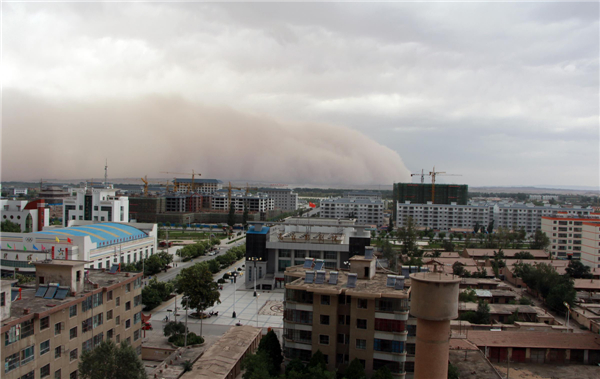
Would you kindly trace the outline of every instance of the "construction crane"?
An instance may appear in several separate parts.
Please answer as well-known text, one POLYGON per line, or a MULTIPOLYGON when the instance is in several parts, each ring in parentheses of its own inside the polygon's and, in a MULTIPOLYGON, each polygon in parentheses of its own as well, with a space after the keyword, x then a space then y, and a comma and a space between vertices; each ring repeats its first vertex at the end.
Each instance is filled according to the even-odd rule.
POLYGON ((145 176, 142 178, 141 179, 144 184, 144 196, 147 197, 148 195, 148 185, 147 176, 145 176))
POLYGON ((415 173, 417 174, 411 174, 411 178, 413 176, 419 176, 420 174, 421 178, 421 184, 424 184, 424 179, 425 175, 429 175, 428 176, 431 174, 425 174, 423 168, 421 174, 415 173))
POLYGON ((169 192, 169 183, 168 179, 164 185, 162 182, 154 181, 148 181, 147 176, 145 176, 142 178, 141 179, 144 184, 144 196, 147 197, 148 195, 148 188, 149 184, 157 184, 161 186, 165 186, 166 188, 166 192, 169 192))
POLYGON ((435 204, 435 196, 434 198, 435 192, 435 179, 437 175, 448 176, 463 176, 459 174, 446 174, 446 172, 443 172, 435 171, 435 167, 434 165, 433 170, 434 171, 429 172, 429 176, 431 176, 432 182, 432 204, 435 204))
MULTIPOLYGON (((167 172, 161 172, 159 173, 167 174, 186 175, 191 175, 192 179, 191 181, 191 185, 189 186, 189 190, 190 192, 194 190, 194 179, 197 174, 197 176, 201 176, 201 174, 199 173, 195 173, 195 172, 193 169, 191 173, 167 172)), ((177 182, 175 177, 174 180, 174 187, 177 188, 177 182)))

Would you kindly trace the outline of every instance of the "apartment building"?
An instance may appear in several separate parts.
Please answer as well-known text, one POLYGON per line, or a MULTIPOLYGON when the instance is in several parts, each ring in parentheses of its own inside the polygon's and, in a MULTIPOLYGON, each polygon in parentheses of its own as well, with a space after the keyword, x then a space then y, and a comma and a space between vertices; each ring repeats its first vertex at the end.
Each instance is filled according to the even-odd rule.
POLYGON ((212 193, 223 188, 222 181, 216 179, 212 179, 194 178, 193 180, 189 178, 175 178, 173 181, 174 191, 180 193, 212 193))
POLYGON ((376 225, 379 227, 383 225, 383 220, 384 202, 381 200, 351 197, 346 198, 332 198, 321 200, 320 205, 320 216, 323 218, 347 219, 348 218, 357 220, 357 224, 362 225, 376 225))
POLYGON ((552 205, 536 206, 531 203, 507 203, 499 202, 494 207, 494 215, 495 227, 501 227, 516 230, 524 229, 528 233, 533 233, 542 227, 542 217, 549 217, 554 216, 560 213, 569 215, 573 217, 581 217, 589 215, 593 210, 591 207, 583 208, 576 206, 572 208, 562 208, 557 205, 552 205))
POLYGON ((109 269, 113 264, 124 263, 135 263, 154 254, 157 250, 157 229, 156 224, 129 223, 92 223, 81 221, 75 221, 81 225, 64 228, 48 228, 43 231, 25 234, 19 233, 2 233, 0 266, 3 273, 13 274, 17 271, 23 273, 32 273, 36 270, 32 263, 36 261, 42 261, 49 258, 86 261, 86 268, 109 269))
POLYGON ((93 348, 106 338, 118 343, 128 342, 141 355, 142 322, 141 317, 141 294, 142 274, 134 274, 85 269, 85 261, 49 260, 35 263, 36 271, 35 286, 10 287, 15 284, 2 280, 2 302, 1 323, 2 345, 1 358, 4 363, 2 379, 63 378, 76 379, 78 375, 78 364, 82 353, 93 348), (12 292, 17 296, 9 296, 12 292))
POLYGON ((487 203, 477 203, 466 205, 459 205, 455 203, 447 204, 433 204, 429 202, 426 204, 414 204, 407 200, 406 202, 397 204, 396 227, 405 227, 409 218, 412 218, 414 223, 417 227, 428 228, 441 231, 447 231, 451 229, 467 229, 472 230, 475 225, 487 226, 493 218, 493 204, 487 203))
POLYGON ((279 209, 287 211, 292 211, 298 209, 298 194, 291 189, 271 188, 264 188, 259 191, 264 193, 274 200, 274 209, 279 209))
POLYGON ((2 209, 2 221, 9 221, 20 226, 22 232, 28 233, 33 232, 40 231, 45 227, 49 225, 49 209, 43 200, 28 201, 26 200, 12 200, 2 199, 0 202, 0 209, 2 209))
POLYGON ((72 196, 63 200, 63 226, 68 226, 70 221, 79 220, 101 222, 129 222, 129 198, 124 196, 117 196, 117 189, 111 188, 93 188, 83 187, 70 190, 72 196))
POLYGON ((364 191, 352 191, 344 194, 345 199, 346 198, 354 199, 367 200, 382 200, 382 196, 380 192, 364 191))
MULTIPOLYGON (((255 194, 246 193, 245 191, 236 190, 232 190, 231 195, 231 202, 236 212, 243 212, 245 207, 247 207, 249 212, 264 212, 272 210, 275 208, 275 200, 265 193, 259 192, 255 194)), ((221 211, 229 211, 229 195, 227 190, 220 190, 213 193, 211 197, 211 206, 212 210, 221 211)))
POLYGON ((546 233, 550 240, 550 245, 548 249, 553 257, 565 259, 576 259, 593 269, 600 268, 600 214, 592 213, 585 217, 574 217, 567 213, 561 213, 553 217, 542 217, 542 231, 546 233))
POLYGON ((404 183, 395 183, 393 186, 393 192, 394 200, 398 203, 403 203, 407 201, 418 204, 426 204, 430 202, 437 204, 453 204, 466 205, 468 201, 468 185, 442 184, 436 184, 433 192, 432 189, 432 184, 404 183), (432 194, 436 198, 432 200, 432 194))
POLYGON ((306 258, 322 261, 322 268, 331 269, 348 268, 348 259, 355 255, 364 255, 366 246, 370 246, 370 233, 366 230, 367 226, 357 225, 356 220, 296 217, 287 219, 283 222, 265 224, 260 222, 249 222, 250 226, 246 236, 246 288, 253 287, 255 274, 257 281, 257 288, 269 290, 279 286, 283 286, 284 274, 287 267, 304 264, 306 258))
MULTIPOLYGON (((359 255, 350 258, 350 271, 318 270, 311 266, 311 261, 307 259, 307 265, 291 267, 286 270, 286 281, 283 344, 284 356, 286 360, 297 358, 307 362, 318 349, 324 354, 328 370, 343 372, 351 361, 356 358, 364 365, 367 376, 371 376, 378 368, 388 367, 395 377, 402 378, 406 376, 405 363, 407 359, 407 341, 408 333, 407 322, 409 315, 409 294, 404 287, 404 276, 391 276, 376 272, 376 261, 368 251, 367 256, 359 255)), ((414 358, 409 367, 414 367, 414 358)), ((414 343, 412 353, 414 357, 414 343)))

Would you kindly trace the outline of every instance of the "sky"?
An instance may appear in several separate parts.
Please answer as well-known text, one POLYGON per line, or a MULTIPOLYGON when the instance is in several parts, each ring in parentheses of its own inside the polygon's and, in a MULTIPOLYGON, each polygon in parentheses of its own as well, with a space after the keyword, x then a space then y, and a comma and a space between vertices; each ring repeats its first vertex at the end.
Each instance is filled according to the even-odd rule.
POLYGON ((169 177, 161 172, 199 172, 206 178, 320 185, 372 185, 421 180, 409 174, 435 169, 458 176, 438 176, 437 183, 465 183, 474 186, 598 186, 600 178, 599 93, 599 3, 485 3, 481 2, 403 3, 60 3, 2 3, 2 181, 103 177, 104 161, 108 159, 110 177, 169 177))

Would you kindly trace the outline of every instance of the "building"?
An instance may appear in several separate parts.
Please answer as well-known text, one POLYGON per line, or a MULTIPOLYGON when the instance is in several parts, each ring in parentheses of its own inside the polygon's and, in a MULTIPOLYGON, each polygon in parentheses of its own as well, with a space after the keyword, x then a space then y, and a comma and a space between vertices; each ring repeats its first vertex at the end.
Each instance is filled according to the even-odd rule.
POLYGON ((547 216, 542 218, 542 231, 547 235, 550 240, 550 245, 548 249, 551 255, 556 258, 581 260, 582 263, 593 269, 600 268, 600 219, 598 214, 592 213, 585 217, 575 216, 562 213, 551 217, 547 216))
POLYGON ((274 209, 279 209, 287 211, 292 211, 297 210, 299 206, 298 199, 298 194, 291 189, 275 188, 262 188, 259 192, 264 193, 274 200, 274 209))
POLYGON ((466 205, 468 200, 468 185, 440 184, 435 184, 435 201, 432 201, 432 184, 402 183, 394 183, 393 190, 394 200, 398 203, 403 203, 407 201, 416 204, 426 204, 430 202, 437 204, 450 204, 454 203, 460 205, 466 205))
POLYGON ((430 202, 424 204, 407 201, 397 203, 396 227, 405 227, 409 218, 413 218, 414 226, 442 231, 448 231, 452 229, 466 229, 471 232, 476 225, 487 227, 493 218, 493 204, 487 203, 477 203, 466 205, 460 205, 456 203, 446 204, 433 204, 430 202))
POLYGON ((70 221, 77 220, 101 222, 129 222, 129 197, 117 196, 117 190, 112 188, 92 188, 84 187, 72 189, 71 192, 72 196, 63 200, 63 226, 68 226, 70 221))
MULTIPOLYGON (((542 250, 532 249, 501 249, 505 259, 514 259, 517 254, 524 252, 531 254, 536 260, 546 260, 551 259, 549 255, 546 251, 542 250)), ((476 260, 484 260, 493 258, 495 254, 499 249, 471 248, 464 248, 461 255, 465 258, 470 258, 476 260)))
POLYGON ((370 246, 370 233, 366 230, 366 226, 357 225, 355 220, 347 220, 296 217, 287 219, 283 222, 271 224, 267 226, 260 222, 249 222, 250 226, 246 236, 246 287, 251 288, 254 284, 254 273, 256 267, 257 289, 271 289, 283 284, 285 271, 287 267, 304 264, 306 258, 323 261, 323 268, 335 270, 341 268, 347 268, 349 259, 355 255, 364 255, 366 246, 370 246))
POLYGON ((346 198, 362 200, 382 200, 382 196, 380 192, 364 191, 352 191, 344 194, 345 199, 346 198))
POLYGON ((258 347, 262 336, 261 329, 248 326, 233 326, 222 336, 195 362, 192 371, 182 374, 181 379, 233 379, 241 376, 241 363, 246 356, 253 353, 258 347))
POLYGON ((345 219, 356 219, 358 225, 375 225, 379 227, 383 225, 384 202, 382 200, 349 197, 345 198, 332 198, 320 200, 320 217, 324 218, 345 219))
POLYGON ((62 205, 63 199, 68 197, 71 195, 61 187, 57 186, 47 186, 42 189, 38 195, 38 199, 45 200, 46 203, 52 205, 62 205))
POLYGON ((156 241, 157 237, 157 229, 156 224, 90 223, 66 228, 49 228, 43 231, 26 234, 18 233, 3 233, 1 245, 2 258, 0 264, 2 272, 12 274, 16 271, 23 273, 32 273, 36 270, 32 264, 49 258, 54 259, 77 260, 86 261, 86 268, 109 269, 113 264, 124 263, 134 263, 152 255, 157 251, 156 241))
POLYGON ((10 221, 20 226, 22 232, 29 233, 43 230, 43 228, 49 226, 49 210, 43 200, 28 201, 26 200, 14 200, 0 199, 0 206, 2 210, 2 221, 10 221))
POLYGON ((16 188, 10 188, 10 195, 15 196, 26 196, 28 192, 28 188, 18 188, 14 187, 16 188))
POLYGON ((130 217, 131 221, 146 223, 154 223, 158 222, 158 215, 166 212, 166 197, 136 197, 131 199, 129 206, 130 217))
POLYGON ((215 179, 210 179, 196 178, 192 179, 182 178, 175 178, 173 181, 174 187, 174 191, 180 193, 208 193, 208 194, 216 192, 218 190, 223 188, 222 181, 215 179))
POLYGON ((179 193, 176 193, 165 196, 165 212, 174 212, 178 213, 183 212, 187 212, 187 195, 179 193))
POLYGON ((587 216, 594 210, 590 207, 586 208, 577 207, 569 208, 562 208, 557 205, 552 205, 536 206, 531 203, 507 203, 499 202, 494 207, 494 228, 502 227, 513 230, 518 230, 523 229, 528 233, 533 233, 542 227, 542 217, 552 217, 558 214, 566 214, 573 217, 578 217, 587 216))
POLYGON ((36 276, 35 286, 18 288, 18 296, 12 298, 6 290, 14 290, 10 283, 2 280, 2 299, 6 299, 2 306, 1 332, 2 338, 1 360, 4 364, 2 379, 30 378, 77 378, 79 360, 82 353, 93 348, 102 341, 110 339, 118 344, 127 341, 141 355, 141 335, 142 331, 141 312, 142 307, 141 298, 142 273, 134 274, 85 269, 86 261, 73 261, 49 260, 35 263, 36 276))
POLYGON ((521 362, 563 364, 573 363, 596 365, 600 363, 600 336, 588 333, 529 332, 491 331, 469 331, 467 339, 484 352, 487 358, 493 362, 504 362, 508 359, 512 362, 521 362))
POLYGON ((243 212, 246 206, 249 212, 265 212, 273 210, 275 208, 274 199, 265 193, 259 192, 255 194, 251 194, 240 190, 231 190, 231 199, 227 190, 220 190, 213 193, 211 197, 211 207, 213 211, 223 211, 228 212, 230 207, 230 199, 236 212, 243 212))
POLYGON ((286 285, 284 308, 284 339, 283 348, 285 360, 297 358, 307 362, 318 349, 324 354, 328 370, 334 372, 344 372, 349 363, 356 358, 361 361, 369 378, 377 369, 387 366, 395 377, 401 378, 405 377, 405 362, 407 358, 406 342, 408 333, 407 322, 409 315, 409 295, 404 286, 404 277, 388 275, 376 272, 376 262, 371 255, 355 255, 350 260, 350 271, 321 270, 317 267, 305 268, 298 266, 287 268, 286 273, 289 281, 286 285), (303 276, 296 278, 297 273, 303 276))

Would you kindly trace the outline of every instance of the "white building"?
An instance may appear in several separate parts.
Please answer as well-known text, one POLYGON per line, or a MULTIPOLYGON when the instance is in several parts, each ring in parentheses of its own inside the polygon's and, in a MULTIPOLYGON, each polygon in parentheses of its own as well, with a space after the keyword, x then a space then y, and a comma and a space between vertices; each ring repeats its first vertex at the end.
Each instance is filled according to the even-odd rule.
POLYGON ((298 194, 291 189, 268 188, 266 189, 260 189, 261 192, 266 194, 274 200, 274 208, 283 210, 290 211, 298 209, 299 205, 298 200, 298 194))
POLYGON ((173 180, 174 186, 174 191, 180 193, 213 193, 223 188, 222 181, 215 179, 194 178, 192 187, 192 178, 177 178, 173 180))
MULTIPOLYGON (((246 205, 249 212, 264 212, 272 210, 275 208, 274 204, 274 200, 264 193, 246 194, 245 191, 235 190, 231 190, 231 201, 236 212, 243 212, 246 205)), ((219 211, 229 211, 229 196, 227 190, 219 190, 212 194, 211 199, 211 209, 219 211)))
POLYGON ((320 201, 320 218, 351 219, 356 219, 358 225, 377 225, 378 227, 383 225, 383 220, 384 202, 381 200, 365 199, 343 198, 331 198, 320 201))
POLYGON ((156 253, 157 228, 155 224, 131 223, 84 223, 76 221, 77 226, 62 228, 48 228, 44 231, 25 234, 15 233, 2 233, 1 251, 2 255, 1 268, 4 273, 12 272, 16 269, 20 272, 35 272, 35 267, 28 262, 41 261, 47 258, 90 261, 86 268, 109 269, 113 264, 124 263, 134 263, 156 253))
POLYGON ((354 191, 352 192, 348 192, 344 194, 345 199, 346 198, 364 200, 382 200, 382 196, 381 193, 377 192, 365 191, 354 191))
POLYGON ((555 216, 559 212, 572 216, 588 216, 593 210, 591 207, 587 208, 582 208, 578 206, 571 208, 562 208, 557 205, 552 205, 536 206, 531 203, 501 203, 494 205, 494 228, 501 227, 516 230, 524 228, 527 233, 533 233, 542 227, 542 217, 547 216, 555 216))
POLYGON ((2 221, 10 221, 20 226, 22 232, 27 232, 25 233, 40 231, 49 225, 49 210, 46 206, 43 200, 30 201, 24 200, 10 200, 2 199, 0 202, 0 206, 2 210, 2 221))
POLYGON ((397 218, 396 227, 405 227, 409 217, 412 217, 414 225, 418 227, 430 228, 435 230, 446 231, 453 229, 473 229, 476 224, 487 227, 489 223, 493 218, 493 204, 487 203, 481 203, 465 205, 449 204, 433 204, 429 202, 426 204, 413 204, 409 201, 397 204, 397 218))
POLYGON ((561 212, 551 217, 542 217, 542 231, 547 235, 550 240, 550 245, 548 249, 553 257, 560 259, 565 259, 569 258, 577 260, 581 260, 584 264, 592 268, 600 268, 600 214, 593 213, 585 217, 575 217, 566 213, 561 212))
POLYGON ((10 194, 14 196, 23 196, 27 195, 28 191, 28 188, 11 188, 10 190, 10 194))
POLYGON ((63 200, 63 225, 66 226, 72 221, 117 222, 129 222, 129 202, 128 197, 116 195, 117 190, 112 188, 91 188, 83 187, 71 189, 72 196, 63 200))

